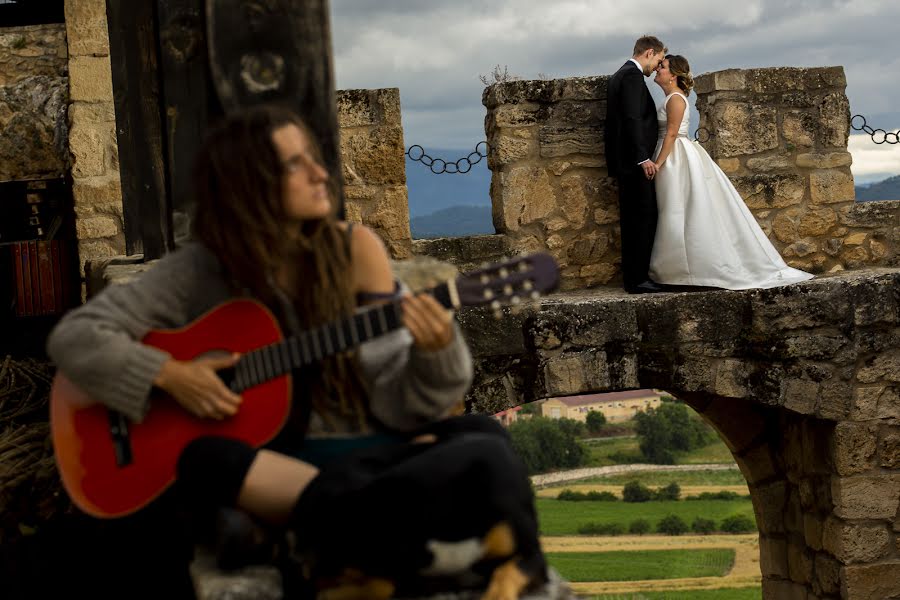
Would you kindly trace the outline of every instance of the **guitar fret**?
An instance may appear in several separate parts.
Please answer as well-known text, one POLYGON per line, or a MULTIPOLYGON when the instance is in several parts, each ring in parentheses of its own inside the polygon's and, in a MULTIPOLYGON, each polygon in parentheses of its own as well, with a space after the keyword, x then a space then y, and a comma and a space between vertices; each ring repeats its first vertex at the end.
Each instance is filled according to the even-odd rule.
POLYGON ((258 384, 260 379, 258 373, 258 369, 257 360, 258 352, 253 352, 248 355, 247 354, 249 370, 250 377, 248 382, 249 386, 253 386, 258 384))
POLYGON ((380 327, 380 331, 378 331, 378 335, 384 334, 388 329, 386 318, 383 308, 384 307, 380 307, 374 310, 377 312, 379 325, 380 327))
POLYGON ((309 336, 307 333, 303 333, 300 338, 302 345, 303 362, 305 366, 306 365, 311 363, 312 359, 309 346, 309 336))
POLYGON ((270 355, 273 368, 273 377, 277 376, 285 372, 282 363, 280 355, 278 351, 278 346, 269 346, 269 355, 270 355))
POLYGON ((313 355, 316 360, 321 359, 322 357, 321 349, 318 337, 318 330, 313 330, 311 333, 311 338, 313 343, 313 347, 314 353, 313 355))
POLYGON ((279 353, 281 357, 283 367, 282 374, 290 372, 292 370, 291 363, 291 358, 289 354, 289 351, 287 342, 281 342, 278 346, 279 353))
POLYGON ((334 350, 330 333, 331 328, 329 326, 321 327, 321 331, 324 339, 324 344, 326 351, 326 356, 334 355, 334 350))
POLYGON ((264 348, 262 354, 261 354, 263 370, 263 382, 271 379, 273 375, 272 370, 272 365, 269 356, 268 348, 264 348))
POLYGON ((373 336, 373 330, 370 318, 372 311, 368 310, 361 314, 363 322, 366 339, 371 339, 373 336))
POLYGON ((353 346, 359 345, 360 341, 358 333, 356 317, 355 315, 352 322, 349 325, 349 329, 351 336, 351 342, 353 346))
POLYGON ((337 350, 339 351, 345 349, 347 345, 345 338, 343 334, 343 327, 341 322, 337 322, 335 326, 338 342, 337 350))
POLYGON ((301 359, 298 346, 298 340, 295 336, 289 339, 289 347, 291 356, 292 366, 294 368, 298 368, 301 364, 301 359))

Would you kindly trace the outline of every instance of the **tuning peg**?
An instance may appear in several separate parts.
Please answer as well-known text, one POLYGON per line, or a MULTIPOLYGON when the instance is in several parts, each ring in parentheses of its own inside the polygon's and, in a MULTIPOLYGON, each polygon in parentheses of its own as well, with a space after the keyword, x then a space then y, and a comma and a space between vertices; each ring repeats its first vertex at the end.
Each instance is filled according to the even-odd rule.
POLYGON ((512 296, 513 292, 513 289, 511 284, 506 284, 503 288, 503 292, 505 296, 512 296))
POLYGON ((509 274, 508 268, 502 267, 498 270, 498 274, 500 278, 507 278, 509 274))
POLYGON ((523 310, 524 306, 522 300, 519 296, 513 296, 510 300, 511 307, 511 311, 513 315, 517 315, 523 310))
POLYGON ((494 297, 494 292, 490 289, 485 289, 483 293, 483 297, 487 300, 492 300, 494 297))
POLYGON ((519 261, 518 268, 517 266, 519 272, 524 272, 528 271, 531 267, 524 260, 520 262, 519 261))
POLYGON ((526 291, 530 291, 532 290, 534 286, 530 280, 525 280, 522 284, 522 288, 526 291))
POLYGON ((486 274, 482 274, 480 278, 480 280, 481 284, 486 285, 490 282, 490 277, 486 274))
POLYGON ((530 295, 531 299, 536 301, 540 299, 541 295, 539 291, 532 291, 530 295))
POLYGON ((491 307, 493 314, 495 320, 499 320, 502 318, 502 314, 501 305, 499 301, 496 300, 491 303, 491 307))

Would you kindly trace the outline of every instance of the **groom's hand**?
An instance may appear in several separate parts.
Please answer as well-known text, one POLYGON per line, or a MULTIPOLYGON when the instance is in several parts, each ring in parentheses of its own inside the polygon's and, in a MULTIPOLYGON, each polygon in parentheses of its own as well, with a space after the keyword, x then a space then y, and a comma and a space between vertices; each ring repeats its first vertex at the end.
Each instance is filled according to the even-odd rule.
POLYGON ((641 166, 648 180, 652 180, 658 170, 657 166, 652 160, 648 160, 641 164, 641 166))

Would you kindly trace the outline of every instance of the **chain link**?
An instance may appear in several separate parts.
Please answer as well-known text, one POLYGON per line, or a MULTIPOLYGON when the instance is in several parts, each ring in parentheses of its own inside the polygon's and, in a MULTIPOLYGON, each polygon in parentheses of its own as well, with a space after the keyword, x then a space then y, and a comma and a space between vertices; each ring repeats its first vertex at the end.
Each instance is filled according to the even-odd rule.
POLYGON ((424 148, 419 145, 413 145, 407 150, 406 155, 413 161, 420 162, 427 167, 435 174, 464 174, 469 172, 473 166, 478 164, 482 159, 487 157, 490 147, 486 141, 482 141, 477 144, 474 151, 465 157, 453 162, 449 162, 443 159, 432 157, 425 153, 424 148), (483 146, 485 150, 479 150, 483 146))
POLYGON ((710 140, 714 135, 706 128, 701 127, 694 131, 694 140, 700 143, 704 143, 710 140), (704 132, 703 136, 701 136, 701 132, 704 132))
POLYGON ((864 116, 856 114, 850 119, 850 125, 853 130, 862 131, 871 136, 873 143, 880 145, 885 143, 892 144, 898 144, 898 132, 887 132, 882 129, 874 129, 868 125, 864 116), (857 119, 861 119, 861 125, 858 126, 855 124, 857 119))

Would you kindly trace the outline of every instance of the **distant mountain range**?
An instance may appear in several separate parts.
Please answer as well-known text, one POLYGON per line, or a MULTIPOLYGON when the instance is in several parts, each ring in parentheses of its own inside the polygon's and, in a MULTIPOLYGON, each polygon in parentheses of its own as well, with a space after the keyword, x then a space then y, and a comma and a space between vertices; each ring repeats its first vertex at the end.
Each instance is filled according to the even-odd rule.
POLYGON ((856 186, 856 197, 857 201, 892 200, 900 200, 900 174, 867 186, 856 186))
POLYGON ((438 211, 433 214, 410 218, 411 235, 415 239, 446 237, 454 237, 495 233, 493 225, 490 206, 453 206, 438 211))

